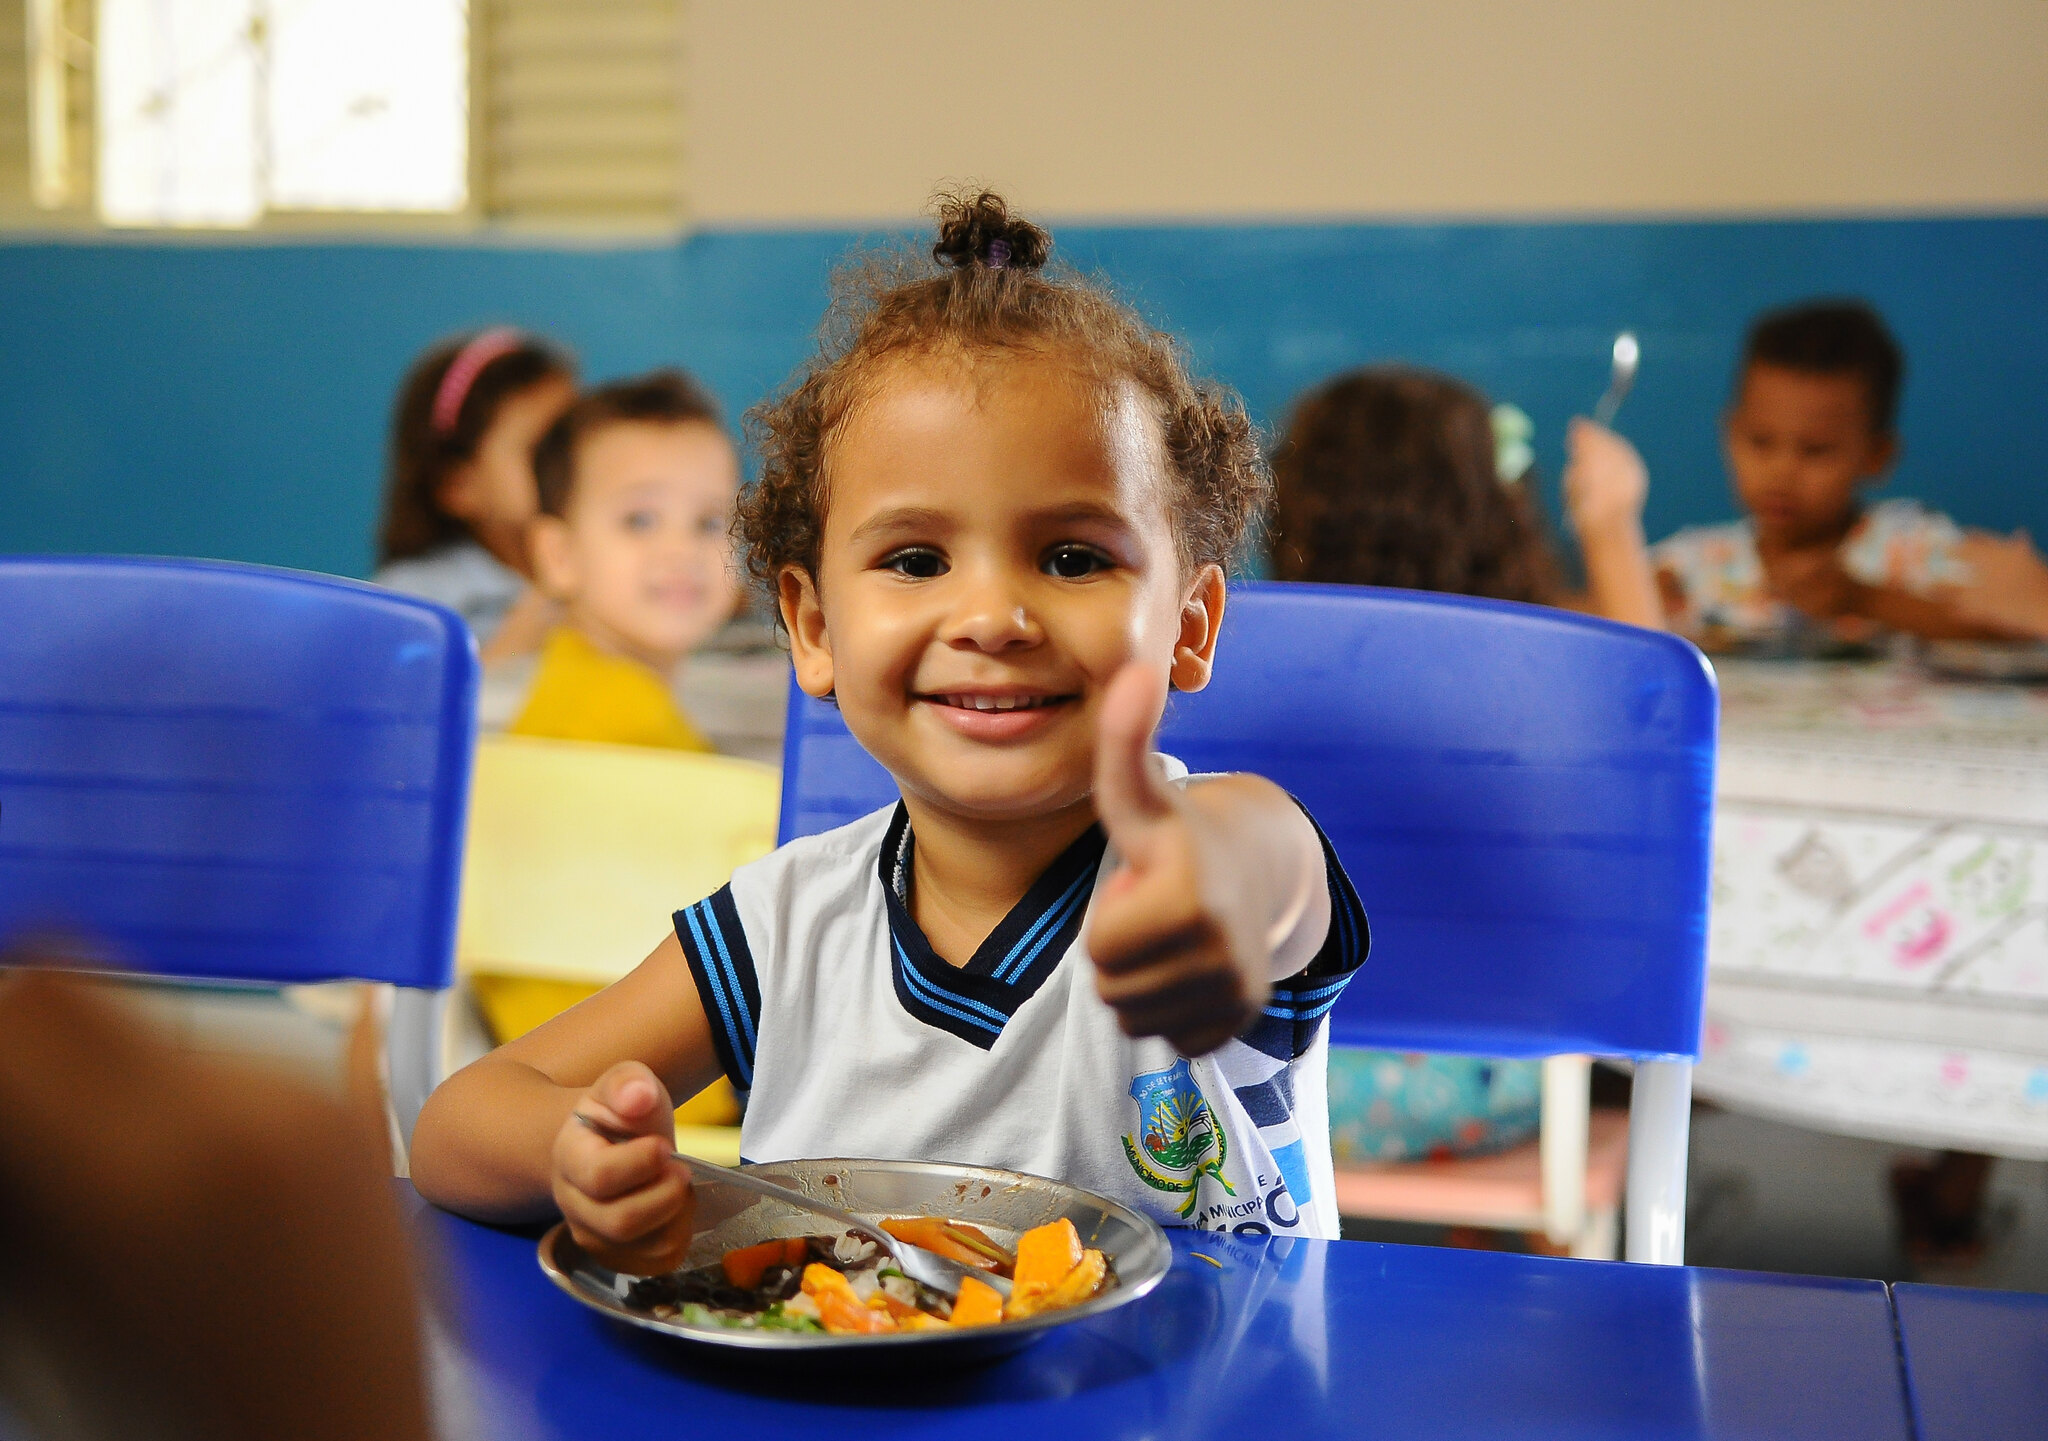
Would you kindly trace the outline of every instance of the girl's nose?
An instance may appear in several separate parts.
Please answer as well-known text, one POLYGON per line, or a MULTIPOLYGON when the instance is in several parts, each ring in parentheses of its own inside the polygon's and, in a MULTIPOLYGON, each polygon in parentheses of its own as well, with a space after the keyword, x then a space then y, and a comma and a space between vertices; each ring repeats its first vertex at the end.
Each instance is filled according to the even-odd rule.
POLYGON ((999 573, 955 570, 960 582, 955 591, 955 602, 945 628, 945 640, 950 644, 992 653, 1039 644, 1043 638, 1043 629, 1025 601, 1022 590, 999 573))

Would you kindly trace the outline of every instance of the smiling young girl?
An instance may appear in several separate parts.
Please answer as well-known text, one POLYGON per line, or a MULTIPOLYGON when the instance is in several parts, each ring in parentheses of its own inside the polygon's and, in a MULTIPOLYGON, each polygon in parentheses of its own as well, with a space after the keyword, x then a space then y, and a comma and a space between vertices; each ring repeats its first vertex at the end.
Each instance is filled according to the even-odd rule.
POLYGON ((640 1269, 666 1269, 688 1237, 690 1185, 669 1157, 668 1100, 725 1073, 751 1095, 742 1147, 752 1161, 835 1155, 967 1161, 1050 1175, 1143 1207, 1172 1224, 1329 1237, 1336 1233, 1324 1092, 1324 1016, 1365 954, 1365 922, 1349 882, 1308 816, 1272 783, 1245 774, 1191 779, 1149 745, 1170 689, 1199 690, 1210 677, 1226 595, 1223 569, 1269 489, 1249 424, 1232 401, 1187 377, 1179 348, 1091 284, 1043 272, 1050 238, 984 193, 945 204, 932 266, 856 276, 826 330, 827 344, 786 394, 756 413, 765 470, 742 504, 737 528, 752 574, 773 586, 801 687, 837 702, 851 731, 896 777, 902 804, 778 850, 675 918, 675 929, 626 980, 451 1078, 429 1102, 414 1136, 413 1178, 429 1199, 486 1219, 532 1218, 558 1206, 580 1240, 640 1269), (616 1144, 574 1120, 637 1136, 616 1144))

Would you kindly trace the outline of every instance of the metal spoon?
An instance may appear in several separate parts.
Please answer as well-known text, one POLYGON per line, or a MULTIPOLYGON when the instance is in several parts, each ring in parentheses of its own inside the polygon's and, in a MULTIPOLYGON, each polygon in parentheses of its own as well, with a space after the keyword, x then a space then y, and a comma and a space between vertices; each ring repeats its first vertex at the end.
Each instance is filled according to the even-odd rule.
MULTIPOLYGON (((909 1278, 949 1297, 957 1297, 962 1279, 971 1275, 1008 1299, 1012 1283, 998 1274, 969 1267, 918 1246, 903 1242, 864 1218, 742 1170, 672 1151, 671 1156, 687 1166, 695 1178, 712 1184, 731 1185, 781 1202, 797 1210, 818 1215, 875 1242, 909 1278)), ((612 1143, 636 1140, 638 1135, 612 1130, 579 1111, 573 1114, 576 1121, 612 1143)))
POLYGON ((1622 331, 1613 341, 1610 385, 1595 406, 1592 419, 1603 427, 1610 427, 1623 402, 1632 388, 1640 356, 1638 339, 1633 331, 1622 331))

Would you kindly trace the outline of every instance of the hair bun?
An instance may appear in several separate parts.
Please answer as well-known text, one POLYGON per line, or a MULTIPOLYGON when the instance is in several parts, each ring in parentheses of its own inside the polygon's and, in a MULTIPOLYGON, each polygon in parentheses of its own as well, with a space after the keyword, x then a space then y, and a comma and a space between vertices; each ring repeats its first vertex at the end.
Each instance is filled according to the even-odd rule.
POLYGON ((1036 271, 1045 265, 1053 245, 1047 231, 1022 218, 1011 214, 1003 198, 990 190, 944 193, 937 199, 938 235, 932 249, 934 259, 942 266, 964 269, 975 266, 996 270, 1036 271))

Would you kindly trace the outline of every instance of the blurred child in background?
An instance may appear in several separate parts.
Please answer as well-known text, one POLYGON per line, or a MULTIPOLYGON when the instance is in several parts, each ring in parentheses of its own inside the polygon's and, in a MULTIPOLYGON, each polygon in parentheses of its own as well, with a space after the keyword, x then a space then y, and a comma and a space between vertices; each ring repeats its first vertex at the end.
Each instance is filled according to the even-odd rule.
POLYGON ((708 395, 685 374, 664 370, 597 388, 573 404, 546 433, 534 455, 540 513, 531 523, 530 546, 541 591, 559 606, 561 619, 546 635, 530 692, 508 731, 513 734, 705 751, 713 750, 673 699, 674 680, 686 657, 731 617, 740 593, 727 534, 739 479, 737 456, 708 395))
POLYGON ((540 339, 507 327, 439 343, 417 360, 401 385, 392 431, 385 505, 374 582, 447 605, 469 622, 487 660, 532 651, 553 617, 547 602, 532 586, 526 528, 537 510, 532 448, 575 397, 574 365, 567 355, 540 339))
MULTIPOLYGON (((1580 609, 1628 623, 1656 626, 1661 614, 1641 525, 1648 480, 1643 462, 1625 439, 1582 418, 1570 426, 1564 488, 1568 520, 1582 552, 1588 585, 1583 594, 1568 591, 1529 480, 1525 420, 1452 377, 1387 366, 1357 371, 1335 379, 1299 402, 1275 453, 1276 505, 1271 541, 1272 574, 1282 580, 1394 586, 1580 609)), ((1392 1161, 1491 1153, 1534 1137, 1540 1112, 1540 1062, 1410 1054, 1332 1047, 1329 1078, 1333 1152, 1342 1161, 1392 1161)))
POLYGON ((1403 587, 1564 606, 1632 624, 1660 626, 1661 611, 1641 529, 1648 473, 1627 440, 1587 420, 1574 421, 1567 435, 1569 462, 1563 479, 1567 517, 1583 555, 1587 589, 1574 594, 1566 585, 1536 498, 1525 480, 1530 455, 1515 428, 1520 412, 1490 410, 1483 395, 1451 377, 1396 366, 1341 375, 1299 402, 1275 454, 1277 500, 1271 562, 1278 579, 1403 587))
POLYGON ((1653 548, 1659 583, 1674 628, 1711 645, 1778 640, 1804 633, 1844 641, 1867 640, 1889 629, 1933 638, 2000 635, 2005 628, 1970 618, 1947 591, 1972 579, 1960 551, 1964 533, 1946 516, 1904 498, 1863 505, 1862 493, 1885 478, 1899 454, 1896 417, 1904 367, 1902 351, 1876 312, 1860 302, 1818 302, 1767 313, 1750 329, 1724 430, 1725 453, 1736 497, 1747 516, 1733 523, 1685 528, 1653 548))
MULTIPOLYGON (((687 657, 731 617, 740 593, 728 533, 739 480, 737 456, 708 394, 680 371, 663 370, 596 388, 575 402, 550 428, 534 452, 539 512, 530 525, 530 547, 539 588, 559 613, 536 658, 512 658, 486 667, 487 691, 508 690, 516 715, 506 730, 513 735, 707 752, 715 749, 675 701, 676 682, 687 657)), ((478 972, 468 980, 493 1038, 507 1042, 586 999, 600 988, 586 983, 478 972)), ((724 1082, 682 1106, 677 1118, 689 1124, 728 1125, 739 1118, 735 1094, 724 1082)))

